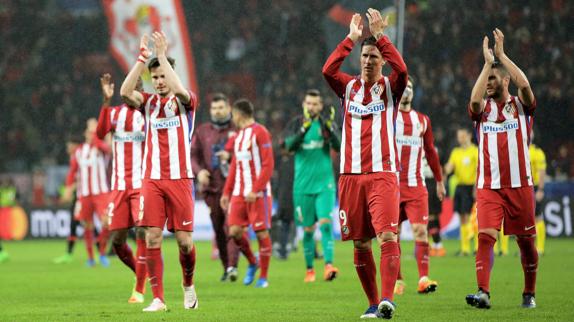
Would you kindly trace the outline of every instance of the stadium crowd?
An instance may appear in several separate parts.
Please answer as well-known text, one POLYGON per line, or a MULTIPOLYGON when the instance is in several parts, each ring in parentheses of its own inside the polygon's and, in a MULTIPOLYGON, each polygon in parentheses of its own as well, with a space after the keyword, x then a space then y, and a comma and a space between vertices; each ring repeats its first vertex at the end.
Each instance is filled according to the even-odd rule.
MULTIPOLYGON (((407 2, 404 54, 406 62, 417 83, 413 106, 431 117, 438 146, 446 151, 455 145, 454 134, 458 125, 472 127, 466 115, 466 107, 472 86, 481 65, 481 38, 476 37, 476 30, 488 30, 497 24, 510 38, 521 40, 508 43, 507 52, 516 54, 518 65, 527 66, 525 71, 535 89, 539 108, 549 112, 538 114, 534 124, 540 145, 548 154, 550 174, 561 181, 574 178, 574 138, 567 125, 574 123, 574 90, 572 86, 574 71, 574 39, 569 36, 568 26, 574 25, 574 4, 564 0, 503 2, 492 0, 472 2, 457 0, 440 1, 440 6, 433 5, 437 0, 407 2)), ((0 123, 0 172, 29 172, 40 167, 67 163, 65 140, 71 136, 79 135, 87 117, 98 115, 101 101, 97 80, 103 72, 112 70, 114 78, 119 82, 125 75, 109 54, 107 23, 99 1, 88 1, 85 10, 66 11, 66 1, 47 0, 30 2, 0 0, 0 82, 0 112, 2 116, 0 123)), ((220 90, 234 99, 245 96, 253 100, 257 108, 257 119, 267 126, 277 141, 287 121, 300 112, 301 95, 309 88, 318 88, 327 98, 327 104, 338 104, 335 97, 330 95, 320 71, 329 50, 323 23, 329 10, 337 1, 302 0, 212 2, 208 7, 198 0, 183 3, 194 51, 200 98, 203 106, 208 106, 209 94, 220 90)), ((207 109, 201 109, 198 122, 208 118, 207 109)))

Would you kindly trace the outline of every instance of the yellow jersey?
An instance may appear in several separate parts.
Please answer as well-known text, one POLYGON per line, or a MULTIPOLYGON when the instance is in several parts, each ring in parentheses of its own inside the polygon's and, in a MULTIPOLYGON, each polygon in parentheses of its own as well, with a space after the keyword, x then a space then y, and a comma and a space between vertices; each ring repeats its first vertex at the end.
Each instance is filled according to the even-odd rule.
POLYGON ((458 184, 463 185, 474 185, 476 180, 478 163, 478 149, 476 145, 470 144, 467 148, 455 147, 452 151, 449 158, 448 163, 451 163, 454 167, 454 174, 457 178, 458 184))
POLYGON ((530 158, 533 183, 535 186, 538 185, 540 178, 540 174, 539 176, 540 171, 546 171, 547 164, 545 154, 543 150, 533 144, 531 144, 529 148, 529 152, 530 158))

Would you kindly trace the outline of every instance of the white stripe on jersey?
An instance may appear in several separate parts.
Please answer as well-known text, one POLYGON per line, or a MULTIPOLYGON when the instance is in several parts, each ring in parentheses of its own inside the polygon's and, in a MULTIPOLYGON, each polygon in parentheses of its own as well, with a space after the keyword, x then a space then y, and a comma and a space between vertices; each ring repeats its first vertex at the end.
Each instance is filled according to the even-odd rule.
POLYGON ((347 115, 346 111, 348 108, 348 101, 350 105, 350 100, 348 99, 350 96, 351 90, 353 86, 356 81, 356 79, 352 79, 347 85, 346 89, 345 98, 347 98, 342 101, 343 108, 342 115, 343 113, 343 118, 342 135, 341 140, 340 163, 340 169, 344 169, 345 158, 346 154, 344 150, 346 146, 347 142, 346 141, 346 125, 345 127, 347 115))
MULTIPOLYGON (((362 117, 353 117, 351 114, 351 127, 352 131, 351 136, 351 144, 352 156, 351 171, 354 173, 362 173, 361 150, 361 144, 362 122, 362 117)), ((358 102, 362 102, 364 97, 364 92, 365 88, 363 80, 360 80, 361 86, 359 90, 355 95, 352 101, 358 102)))
MULTIPOLYGON (((117 173, 118 179, 118 190, 125 190, 126 186, 125 177, 125 142, 115 142, 112 146, 117 148, 114 151, 114 155, 116 159, 116 162, 113 162, 114 166, 115 173, 117 173), (115 168, 117 162, 117 169, 115 168)), ((116 129, 125 129, 126 118, 128 109, 122 108, 119 113, 117 122, 116 129)))
POLYGON ((257 143, 257 139, 255 135, 253 135, 251 141, 253 142, 251 143, 252 149, 253 159, 256 177, 260 177, 259 176, 261 172, 261 159, 258 146, 257 143))
MULTIPOLYGON (((149 127, 151 135, 152 145, 150 148, 152 151, 151 164, 150 179, 161 179, 160 159, 159 138, 158 133, 158 129, 151 125, 151 120, 156 120, 160 111, 161 105, 161 100, 157 97, 156 104, 154 110, 149 119, 149 127)), ((149 100, 151 103, 152 99, 149 100)), ((150 108, 150 106, 147 107, 150 108)))
MULTIPOLYGON (((179 155, 179 151, 178 136, 179 127, 171 127, 167 129, 168 138, 169 158, 170 175, 170 179, 179 179, 180 177, 179 155)), ((170 105, 176 103, 172 101, 164 105, 164 110, 167 116, 170 109, 170 105)), ((180 113, 182 112, 180 108, 180 113)), ((157 150, 159 151, 159 146, 157 150)), ((177 107, 182 108, 180 106, 177 107)))
MULTIPOLYGON (((383 171, 382 157, 381 142, 381 135, 378 134, 381 132, 382 124, 382 113, 374 113, 373 116, 371 129, 372 133, 371 138, 371 153, 373 162, 372 165, 372 171, 374 172, 383 171)), ((381 99, 380 95, 372 95, 372 100, 377 101, 381 99)))
MULTIPOLYGON (((107 164, 106 160, 104 160, 108 158, 96 158, 96 166, 98 173, 98 178, 97 183, 100 184, 99 189, 100 193, 105 193, 109 192, 106 181, 107 179, 106 162, 107 164)), ((100 153, 97 149, 93 149, 98 153, 100 153)))
MULTIPOLYGON (((241 194, 240 193, 240 183, 241 179, 240 174, 241 171, 239 170, 240 162, 237 158, 237 156, 235 156, 235 161, 236 169, 234 185, 232 195, 236 196, 241 194)), ((235 140, 234 145, 234 152, 239 150, 242 139, 243 139, 244 131, 240 131, 235 140)))
POLYGON ((391 162, 391 171, 397 172, 398 166, 395 161, 396 160, 395 147, 396 147, 395 136, 394 121, 393 117, 395 113, 395 109, 392 95, 392 91, 390 86, 390 82, 386 76, 384 78, 386 90, 387 98, 387 110, 386 114, 387 128, 387 135, 389 151, 389 162, 391 162))
MULTIPOLYGON (((422 146, 411 146, 410 150, 408 170, 408 186, 417 186, 417 179, 416 175, 419 152, 422 146)), ((412 136, 417 138, 421 137, 421 128, 418 116, 414 110, 410 110, 409 116, 411 120, 412 126, 412 136)))
POLYGON ((98 182, 99 181, 94 179, 99 178, 98 173, 98 164, 96 160, 97 158, 97 150, 95 149, 89 149, 89 145, 88 147, 88 161, 90 165, 90 169, 91 171, 90 175, 92 179, 91 182, 91 190, 92 194, 96 195, 100 193, 100 188, 98 182))
MULTIPOLYGON (((241 161, 242 172, 243 176, 243 181, 244 185, 243 190, 243 194, 244 196, 251 192, 253 183, 252 183, 250 163, 248 158, 243 158, 241 161)), ((252 127, 249 127, 244 130, 244 136, 242 141, 240 150, 239 151, 248 153, 249 149, 249 146, 251 142, 251 138, 253 130, 252 127)), ((240 184, 237 181, 236 184, 240 184)))
MULTIPOLYGON (((405 135, 404 132, 404 120, 402 114, 403 113, 398 113, 397 118, 396 131, 396 135, 397 137, 401 137, 405 135)), ((399 160, 402 160, 402 150, 401 145, 397 144, 397 151, 399 160)), ((401 172, 405 170, 401 168, 401 172)))
POLYGON ((479 151, 478 155, 479 159, 479 172, 477 182, 477 188, 483 188, 484 186, 485 175, 484 173, 485 169, 484 164, 484 148, 485 150, 483 135, 483 131, 482 126, 478 126, 478 141, 479 145, 478 149, 479 151))
MULTIPOLYGON (((527 129, 527 124, 524 109, 519 99, 516 97, 515 101, 518 108, 518 113, 519 119, 522 138, 523 149, 522 153, 524 154, 525 166, 526 174, 528 177, 528 184, 533 185, 531 168, 531 164, 529 154, 529 146, 527 129)), ((517 154, 521 151, 517 151, 517 154)))
MULTIPOLYGON (((185 176, 192 176, 191 153, 191 143, 193 131, 193 126, 190 130, 190 126, 189 121, 187 115, 187 111, 181 102, 177 101, 179 105, 180 113, 180 117, 182 121, 182 127, 183 133, 182 140, 184 140, 184 151, 186 158, 185 157, 186 163, 186 171, 185 176)), ((191 121, 194 122, 193 118, 191 121)))

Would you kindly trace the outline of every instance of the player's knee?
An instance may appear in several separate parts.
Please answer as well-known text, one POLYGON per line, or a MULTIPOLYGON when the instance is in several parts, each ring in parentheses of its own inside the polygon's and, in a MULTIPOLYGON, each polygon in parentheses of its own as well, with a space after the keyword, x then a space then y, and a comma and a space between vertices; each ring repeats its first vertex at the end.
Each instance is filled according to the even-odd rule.
POLYGON ((116 245, 122 245, 126 242, 127 238, 127 230, 117 230, 119 231, 115 231, 113 235, 112 243, 116 245))
POLYGON ((319 221, 319 225, 321 226, 325 224, 330 224, 331 222, 331 220, 329 219, 324 218, 326 219, 320 219, 319 221))
POLYGON ((484 229, 480 229, 479 231, 479 234, 484 234, 488 235, 496 240, 498 239, 499 231, 493 228, 488 228, 484 229))
POLYGON ((162 236, 162 231, 159 229, 150 229, 148 228, 145 235, 146 245, 149 248, 158 248, 161 246, 162 236))
POLYGON ((141 227, 137 227, 135 230, 136 238, 137 239, 141 240, 145 240, 145 229, 141 227))
POLYGON ((362 240, 354 240, 353 243, 355 249, 359 250, 366 251, 371 249, 371 241, 369 240, 364 241, 362 240))
POLYGON ((232 238, 236 239, 240 239, 242 237, 243 231, 242 227, 236 226, 230 226, 229 229, 229 234, 232 238))
POLYGON ((260 230, 262 231, 257 231, 256 234, 257 239, 262 240, 260 239, 264 239, 268 237, 269 237, 269 233, 268 230, 260 230))
POLYGON ((425 226, 425 225, 420 224, 417 224, 413 225, 413 231, 415 239, 415 240, 420 241, 426 241, 428 237, 427 230, 425 226))
POLYGON ((386 242, 396 242, 397 240, 397 234, 393 232, 382 232, 377 235, 377 240, 378 240, 380 244, 382 244, 386 242))
POLYGON ((315 225, 310 226, 304 227, 304 232, 310 233, 314 232, 316 228, 315 225))

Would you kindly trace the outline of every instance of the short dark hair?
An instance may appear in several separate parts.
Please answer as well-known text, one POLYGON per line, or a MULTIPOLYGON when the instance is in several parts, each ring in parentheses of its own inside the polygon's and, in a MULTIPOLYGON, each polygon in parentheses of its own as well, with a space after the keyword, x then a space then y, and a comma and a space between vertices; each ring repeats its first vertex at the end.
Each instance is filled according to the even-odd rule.
POLYGON ((322 98, 320 91, 317 89, 308 89, 306 92, 305 96, 317 97, 322 98))
POLYGON ((370 37, 364 39, 361 44, 361 49, 365 46, 369 45, 374 46, 376 46, 377 41, 375 37, 374 36, 370 36, 370 37))
POLYGON ((243 98, 238 100, 233 103, 233 109, 235 109, 241 112, 244 116, 249 117, 253 117, 254 113, 254 108, 253 104, 247 99, 243 98))
POLYGON ((225 94, 221 93, 214 93, 211 99, 212 104, 214 102, 225 101, 227 103, 229 102, 228 98, 225 94))
POLYGON ((510 75, 508 71, 504 65, 499 61, 494 61, 494 62, 491 66, 492 69, 496 69, 505 77, 510 77, 510 75))
MULTIPOLYGON (((155 57, 151 59, 148 65, 148 69, 151 73, 151 70, 160 66, 159 58, 155 57)), ((167 57, 167 59, 172 68, 176 67, 175 66, 175 59, 171 57, 167 57)))

